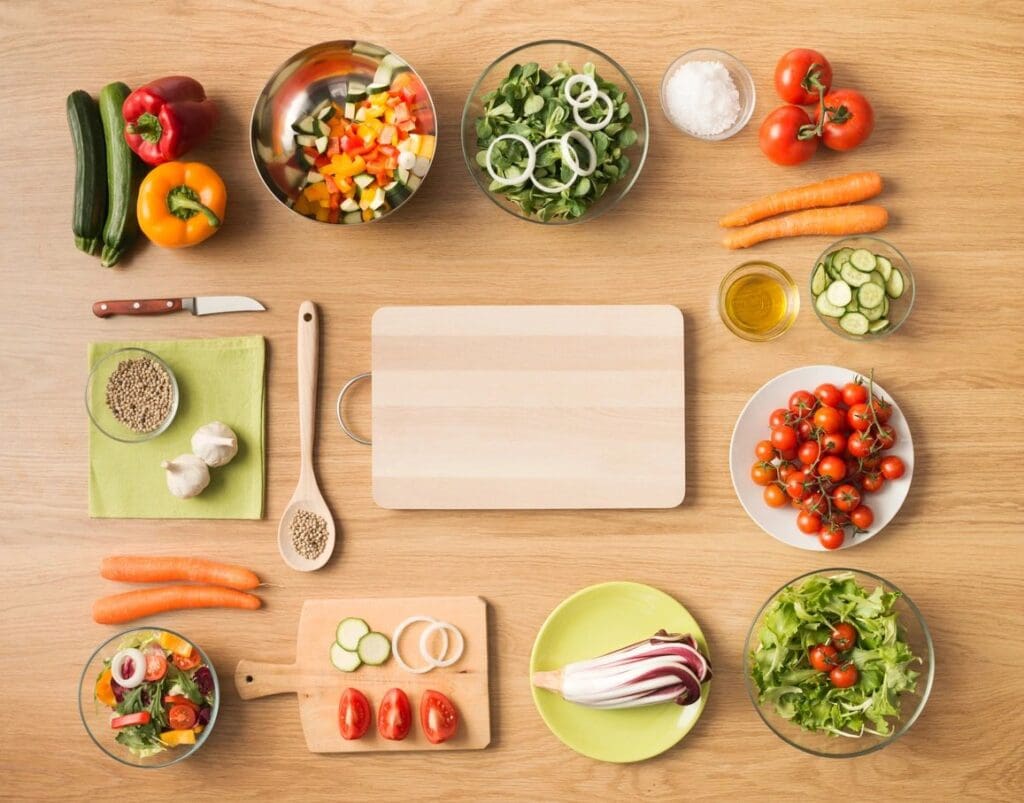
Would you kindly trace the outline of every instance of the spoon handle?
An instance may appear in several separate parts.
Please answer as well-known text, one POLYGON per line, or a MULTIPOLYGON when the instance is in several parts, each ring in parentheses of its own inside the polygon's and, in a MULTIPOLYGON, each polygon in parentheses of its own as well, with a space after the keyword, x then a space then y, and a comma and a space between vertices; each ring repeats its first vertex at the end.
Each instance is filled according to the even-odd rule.
POLYGON ((307 300, 300 305, 298 319, 297 345, 298 371, 298 389, 301 469, 300 482, 313 476, 313 447, 315 435, 318 369, 319 323, 318 311, 314 303, 307 300))

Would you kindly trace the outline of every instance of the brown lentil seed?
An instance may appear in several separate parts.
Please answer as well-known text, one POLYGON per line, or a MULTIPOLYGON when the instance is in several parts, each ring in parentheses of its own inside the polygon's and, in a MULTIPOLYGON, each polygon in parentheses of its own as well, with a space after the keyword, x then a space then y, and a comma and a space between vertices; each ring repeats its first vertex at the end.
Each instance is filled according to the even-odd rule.
POLYGON ((170 414, 173 404, 173 389, 170 376, 163 367, 148 357, 122 360, 108 379, 106 387, 106 404, 117 421, 133 432, 142 433, 151 432, 161 426, 170 414))
POLYGON ((326 546, 329 534, 327 522, 323 517, 304 509, 300 509, 295 512, 289 525, 289 529, 294 549, 299 555, 308 560, 314 560, 323 552, 326 546))

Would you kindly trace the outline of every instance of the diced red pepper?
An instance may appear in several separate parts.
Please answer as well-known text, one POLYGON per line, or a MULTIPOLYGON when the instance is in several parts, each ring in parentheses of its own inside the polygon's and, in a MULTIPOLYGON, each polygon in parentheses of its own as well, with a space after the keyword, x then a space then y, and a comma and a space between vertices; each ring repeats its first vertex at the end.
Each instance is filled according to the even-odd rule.
POLYGON ((337 224, 340 216, 340 209, 336 207, 332 207, 329 211, 327 219, 329 223, 337 224))
POLYGON ((396 147, 392 145, 380 144, 382 145, 378 145, 378 151, 388 157, 397 155, 398 151, 396 147))
POLYGON ((143 711, 125 715, 111 719, 111 728, 116 729, 136 725, 144 725, 150 722, 151 716, 148 711, 143 711))
POLYGON ((328 148, 326 152, 329 156, 341 154, 340 138, 336 137, 330 137, 328 148))
POLYGON ((321 168, 331 164, 330 157, 324 154, 319 154, 314 158, 314 163, 317 168, 321 168))
POLYGON ((415 101, 416 95, 416 90, 409 86, 403 86, 400 91, 402 97, 407 103, 411 104, 415 101))
POLYGON ((325 175, 325 183, 328 189, 331 194, 336 194, 341 193, 335 181, 330 175, 325 175))

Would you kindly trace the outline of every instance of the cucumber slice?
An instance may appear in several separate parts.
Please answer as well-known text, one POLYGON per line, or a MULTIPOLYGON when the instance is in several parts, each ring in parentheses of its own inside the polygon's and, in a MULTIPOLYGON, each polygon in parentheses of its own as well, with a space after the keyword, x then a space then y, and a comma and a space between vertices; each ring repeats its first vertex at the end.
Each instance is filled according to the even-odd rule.
POLYGON ((318 152, 322 154, 327 150, 329 137, 325 135, 321 135, 323 136, 316 137, 314 141, 315 146, 318 152))
POLYGON ((905 286, 903 274, 899 270, 894 268, 886 284, 886 293, 894 300, 900 298, 904 292, 905 286))
POLYGON ((829 285, 825 293, 828 302, 838 307, 844 307, 851 302, 852 296, 851 286, 844 281, 840 280, 829 285))
POLYGON ((346 198, 340 205, 341 212, 359 212, 359 203, 353 198, 346 198))
POLYGON ((375 181, 374 177, 368 173, 362 173, 354 177, 354 181, 360 189, 365 189, 375 181))
POLYGON ((829 302, 826 293, 822 293, 815 301, 815 308, 820 314, 828 317, 839 318, 846 314, 846 310, 842 307, 837 306, 829 302))
POLYGON ((885 290, 872 281, 859 288, 857 298, 858 302, 861 306, 870 308, 875 307, 881 307, 882 302, 885 295, 885 290))
POLYGON ((856 249, 850 256, 850 263, 856 268, 861 271, 869 273, 875 269, 876 265, 876 258, 871 252, 865 249, 856 249))
POLYGON ((392 78, 392 68, 383 63, 376 70, 371 86, 382 85, 390 86, 392 78))
POLYGON ((337 627, 336 636, 336 642, 344 649, 350 651, 355 651, 362 637, 370 632, 370 628, 364 620, 359 618, 346 618, 341 621, 337 627))
POLYGON ((816 296, 825 290, 828 283, 828 278, 824 263, 819 263, 812 275, 811 286, 811 293, 816 296))
POLYGON ((329 105, 326 107, 317 114, 317 119, 322 122, 325 122, 329 120, 334 117, 335 111, 333 105, 329 105))
POLYGON ((359 659, 364 663, 371 666, 378 666, 387 661, 391 653, 391 643, 387 636, 378 632, 369 632, 361 638, 356 651, 359 659))
POLYGON ((875 284, 884 289, 885 285, 885 281, 881 274, 877 271, 872 271, 869 275, 870 282, 875 284))
POLYGON ((362 660, 356 652, 344 649, 336 642, 331 645, 329 653, 331 663, 334 667, 343 672, 351 672, 357 670, 362 663, 362 660))
POLYGON ((888 295, 886 295, 883 300, 883 303, 882 307, 883 311, 883 317, 887 317, 888 315, 890 304, 888 295))
POLYGON ((880 332, 888 327, 889 323, 888 319, 883 319, 878 320, 874 322, 869 325, 869 332, 874 333, 880 332))
POLYGON ((306 174, 306 179, 307 183, 312 184, 322 182, 325 180, 325 176, 318 171, 311 170, 306 174))
POLYGON ((871 322, 881 319, 885 317, 883 304, 879 304, 878 306, 869 308, 863 306, 859 311, 871 322))
POLYGON ((885 257, 876 254, 876 269, 887 282, 893 269, 893 266, 890 260, 885 257))
POLYGON ((855 299, 845 306, 846 312, 860 312, 861 309, 856 299, 855 299))
POLYGON ((837 251, 837 259, 844 262, 848 262, 850 259, 854 251, 854 249, 848 247, 844 247, 837 251))
POLYGON ((858 270, 848 263, 843 265, 840 271, 840 276, 845 282, 854 287, 859 287, 869 282, 869 274, 858 270))
POLYGON ((314 122, 314 135, 318 137, 329 137, 330 129, 326 123, 316 119, 314 122))
POLYGON ((315 133, 314 123, 316 122, 312 116, 307 116, 292 125, 293 130, 301 134, 305 134, 309 135, 315 133))
POLYGON ((868 320, 862 313, 857 312, 845 314, 841 317, 839 323, 840 327, 850 334, 861 335, 867 333, 870 325, 868 320))

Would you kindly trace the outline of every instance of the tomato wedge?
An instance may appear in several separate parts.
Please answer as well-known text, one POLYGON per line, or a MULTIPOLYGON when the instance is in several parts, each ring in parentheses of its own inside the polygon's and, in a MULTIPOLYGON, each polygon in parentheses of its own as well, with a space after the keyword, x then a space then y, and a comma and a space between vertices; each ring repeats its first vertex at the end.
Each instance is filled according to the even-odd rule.
POLYGON ((421 727, 426 738, 433 744, 439 744, 453 737, 457 733, 459 719, 457 710, 452 702, 442 693, 432 690, 428 690, 421 696, 420 707, 420 717, 421 727))
POLYGON ((408 696, 402 689, 392 688, 385 695, 380 705, 377 724, 380 735, 385 739, 397 741, 403 740, 409 734, 412 722, 411 707, 408 696))
POLYGON ((361 738, 368 730, 372 720, 372 711, 369 701, 363 693, 353 688, 348 688, 342 693, 339 704, 339 726, 342 738, 346 740, 355 740, 361 738))
POLYGON ((148 711, 143 711, 125 715, 111 719, 111 728, 116 729, 136 725, 144 725, 150 722, 151 716, 148 711))
POLYGON ((166 674, 168 665, 162 648, 158 648, 154 650, 149 650, 145 653, 146 667, 144 678, 145 681, 151 682, 159 680, 166 674))

